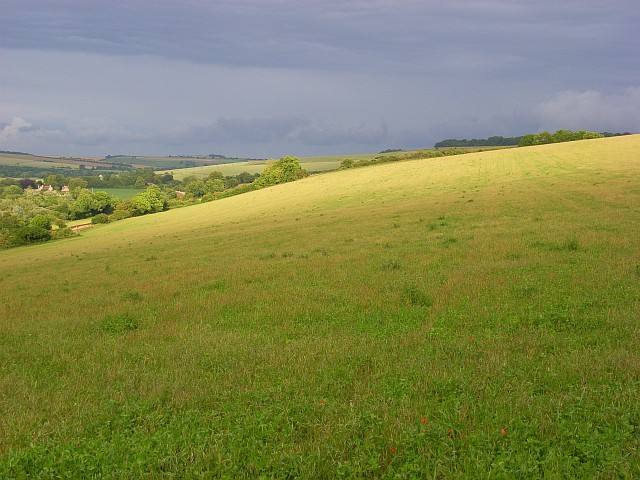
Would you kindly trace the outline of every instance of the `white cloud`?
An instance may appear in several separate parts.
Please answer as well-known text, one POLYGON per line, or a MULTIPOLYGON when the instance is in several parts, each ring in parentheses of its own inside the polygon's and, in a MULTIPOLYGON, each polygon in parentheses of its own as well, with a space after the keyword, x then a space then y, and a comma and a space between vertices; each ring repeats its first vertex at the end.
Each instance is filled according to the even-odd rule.
POLYGON ((534 112, 538 119, 541 130, 547 130, 551 131, 563 128, 572 130, 583 129, 587 130, 620 132, 627 131, 636 132, 640 131, 640 87, 628 89, 620 94, 607 94, 600 91, 590 90, 579 92, 571 90, 563 91, 536 106, 534 112))
POLYGON ((14 140, 20 133, 21 130, 27 129, 33 125, 20 117, 13 117, 10 123, 5 125, 0 132, 0 142, 5 142, 14 140))

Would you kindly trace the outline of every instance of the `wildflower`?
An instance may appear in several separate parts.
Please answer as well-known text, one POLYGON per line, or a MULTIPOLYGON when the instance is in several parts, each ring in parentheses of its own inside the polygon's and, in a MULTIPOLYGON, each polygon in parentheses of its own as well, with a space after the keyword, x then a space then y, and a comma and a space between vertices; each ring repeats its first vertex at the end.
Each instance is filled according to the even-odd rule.
POLYGON ((505 435, 507 433, 505 429, 501 429, 500 434, 505 435))
POLYGON ((424 417, 421 418, 421 423, 423 423, 423 424, 427 422, 427 419, 424 417))
POLYGON ((473 341, 474 338, 472 334, 469 338, 470 341, 473 341))
POLYGON ((396 450, 397 449, 393 446, 391 446, 390 449, 393 454, 396 450))

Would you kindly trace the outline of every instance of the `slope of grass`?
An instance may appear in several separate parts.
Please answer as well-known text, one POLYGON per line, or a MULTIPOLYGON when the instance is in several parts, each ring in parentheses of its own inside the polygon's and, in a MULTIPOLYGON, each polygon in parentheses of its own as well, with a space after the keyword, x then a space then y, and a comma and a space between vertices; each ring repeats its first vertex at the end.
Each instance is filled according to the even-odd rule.
POLYGON ((0 477, 217 478, 454 478, 638 478, 640 437, 640 135, 381 165, 319 176, 214 202, 93 228, 77 238, 0 253, 0 477))

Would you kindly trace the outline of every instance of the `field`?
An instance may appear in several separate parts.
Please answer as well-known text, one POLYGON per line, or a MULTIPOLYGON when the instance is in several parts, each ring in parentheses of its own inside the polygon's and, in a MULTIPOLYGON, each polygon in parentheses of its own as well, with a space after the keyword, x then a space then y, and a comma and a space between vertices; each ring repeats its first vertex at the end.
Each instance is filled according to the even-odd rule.
POLYGON ((142 192, 142 189, 130 188, 100 188, 99 191, 104 191, 110 195, 119 199, 120 200, 129 200, 138 193, 142 192))
POLYGON ((97 158, 56 157, 45 157, 33 155, 21 154, 0 154, 0 166, 15 166, 46 169, 48 170, 61 168, 68 169, 79 169, 80 165, 84 165, 89 167, 110 168, 111 164, 108 162, 102 162, 97 158))
MULTIPOLYGON (((239 162, 217 165, 160 171, 156 173, 171 173, 176 179, 181 180, 188 176, 193 175, 200 178, 207 177, 212 171, 218 171, 224 174, 225 176, 236 175, 242 172, 255 173, 261 173, 270 160, 254 160, 247 162, 239 162)), ((301 166, 309 172, 324 172, 338 169, 342 161, 346 159, 350 159, 354 161, 365 160, 370 160, 376 157, 387 155, 385 154, 349 154, 351 155, 311 157, 303 157, 299 159, 301 166)))
POLYGON ((640 135, 393 163, 330 173, 213 202, 91 228, 76 238, 0 252, 0 478, 543 478, 640 478, 640 135))

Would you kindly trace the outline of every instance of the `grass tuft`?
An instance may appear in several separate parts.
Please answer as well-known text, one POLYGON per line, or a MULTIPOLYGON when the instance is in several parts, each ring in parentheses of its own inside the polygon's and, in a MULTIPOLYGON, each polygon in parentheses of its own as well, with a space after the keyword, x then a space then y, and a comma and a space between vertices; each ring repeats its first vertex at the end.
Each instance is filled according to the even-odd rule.
POLYGON ((134 314, 127 312, 110 315, 106 315, 100 325, 103 331, 113 334, 121 334, 137 330, 140 324, 139 320, 134 314))

